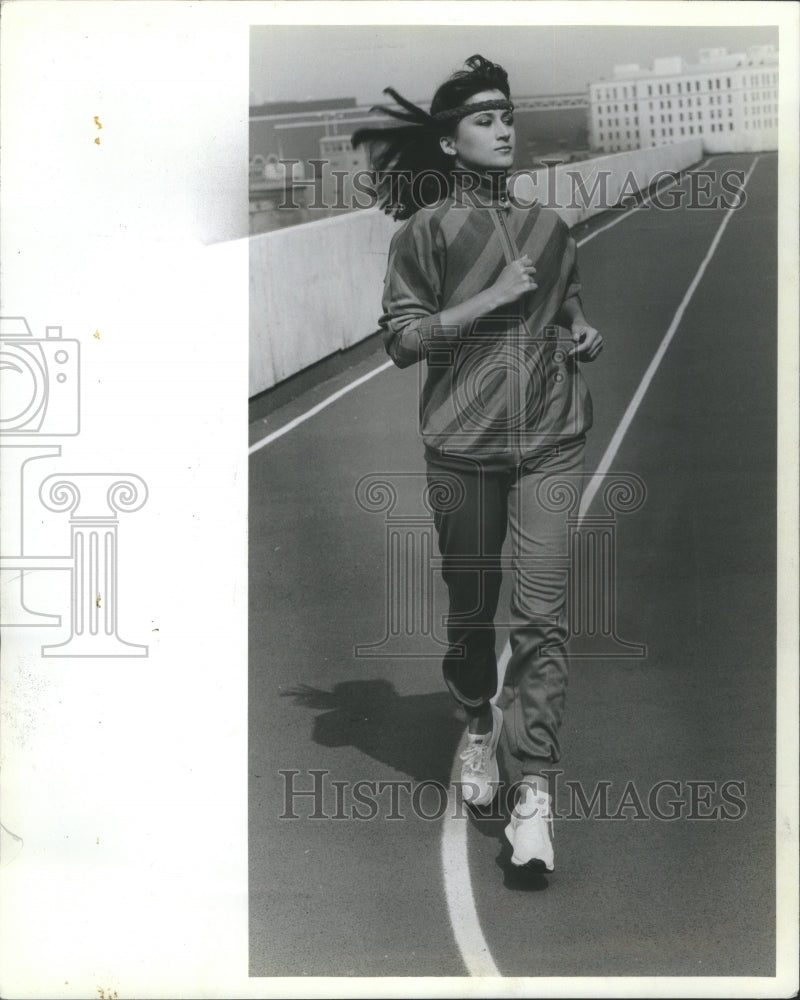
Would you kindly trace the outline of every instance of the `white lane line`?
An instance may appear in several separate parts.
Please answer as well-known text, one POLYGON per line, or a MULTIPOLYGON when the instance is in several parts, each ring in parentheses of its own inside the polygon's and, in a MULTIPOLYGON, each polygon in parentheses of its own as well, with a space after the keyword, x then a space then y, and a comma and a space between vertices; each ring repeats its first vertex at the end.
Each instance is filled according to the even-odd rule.
MULTIPOLYGON (((579 522, 587 512, 604 476, 608 471, 618 451, 623 439, 676 332, 686 310, 715 252, 735 208, 731 205, 727 210, 707 252, 686 292, 660 345, 652 359, 611 440, 598 466, 583 495, 579 511, 579 522)), ((742 188, 745 188, 760 157, 756 156, 748 170, 743 181, 742 188)))
MULTIPOLYGON (((457 810, 464 807, 457 803, 455 795, 456 782, 460 782, 460 753, 466 741, 463 736, 455 755, 448 787, 448 801, 442 829, 441 854, 446 902, 454 937, 470 976, 484 976, 501 977, 500 972, 494 962, 482 932, 476 908, 468 862, 467 839, 469 826, 464 817, 458 818, 457 810)), ((510 654, 510 646, 507 642, 498 664, 498 675, 501 679, 498 689, 502 686, 502 681, 510 654)))
MULTIPOLYGON (((304 422, 345 394, 393 365, 393 362, 389 361, 350 383, 296 418, 259 440, 249 447, 248 455, 251 455, 304 422)), ((579 248, 600 233, 610 229, 642 207, 642 205, 636 205, 602 227, 577 242, 579 248)), ((645 197, 643 204, 657 193, 661 193, 673 187, 680 182, 676 181, 645 197)), ((711 160, 707 159, 698 167, 693 169, 701 170, 711 160)))
POLYGON ((388 368, 393 366, 393 362, 390 360, 341 388, 307 411, 250 446, 248 454, 251 455, 273 441, 290 431, 333 403, 344 395, 388 368))
MULTIPOLYGON (((459 755, 464 738, 455 755, 448 790, 448 802, 443 821, 441 854, 446 898, 451 924, 458 949, 471 976, 500 976, 481 928, 473 895, 468 853, 468 823, 465 817, 459 817, 455 787, 460 778, 459 755)), ((579 510, 578 521, 580 525, 601 482, 615 456, 651 381, 670 343, 688 305, 718 245, 732 213, 735 209, 731 207, 727 211, 708 250, 683 298, 659 347, 587 487, 579 510)), ((498 662, 498 694, 491 701, 496 702, 502 688, 505 673, 511 654, 510 645, 507 641, 498 662)), ((756 156, 742 182, 745 187, 760 157, 756 156)))
MULTIPOLYGON (((577 246, 580 247, 591 240, 598 235, 617 225, 620 222, 628 218, 635 212, 639 210, 652 198, 657 194, 660 195, 683 182, 683 178, 671 182, 663 187, 657 187, 655 191, 648 195, 643 199, 641 204, 638 204, 625 211, 608 223, 589 234, 581 240, 577 242, 577 246)), ((697 167, 687 171, 687 174, 692 172, 702 170, 710 161, 709 157, 697 167)))

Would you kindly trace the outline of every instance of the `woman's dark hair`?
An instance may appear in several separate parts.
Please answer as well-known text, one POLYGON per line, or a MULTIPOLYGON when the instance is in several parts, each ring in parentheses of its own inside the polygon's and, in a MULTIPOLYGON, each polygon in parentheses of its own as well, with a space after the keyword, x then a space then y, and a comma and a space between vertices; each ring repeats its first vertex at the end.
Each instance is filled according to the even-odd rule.
POLYGON ((359 129, 352 136, 352 147, 367 144, 380 207, 388 214, 399 220, 408 218, 420 208, 440 201, 451 187, 454 159, 442 151, 439 141, 441 136, 455 133, 459 118, 435 117, 460 106, 476 93, 499 89, 507 99, 510 95, 507 73, 502 67, 477 54, 464 61, 468 69, 456 71, 436 90, 429 113, 403 98, 392 88, 384 89, 404 111, 377 105, 372 109, 404 122, 401 126, 359 129))

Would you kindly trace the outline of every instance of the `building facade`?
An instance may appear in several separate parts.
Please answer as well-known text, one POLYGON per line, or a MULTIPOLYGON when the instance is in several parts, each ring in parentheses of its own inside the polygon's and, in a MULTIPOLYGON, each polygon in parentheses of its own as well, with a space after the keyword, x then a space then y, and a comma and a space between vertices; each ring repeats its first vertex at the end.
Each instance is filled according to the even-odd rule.
POLYGON ((745 53, 729 53, 723 48, 701 49, 697 64, 686 64, 680 56, 656 59, 651 70, 635 64, 615 66, 612 80, 592 83, 589 90, 590 111, 589 118, 590 149, 605 153, 658 146, 701 136, 707 153, 744 152, 778 149, 778 55, 775 46, 753 46, 745 53))

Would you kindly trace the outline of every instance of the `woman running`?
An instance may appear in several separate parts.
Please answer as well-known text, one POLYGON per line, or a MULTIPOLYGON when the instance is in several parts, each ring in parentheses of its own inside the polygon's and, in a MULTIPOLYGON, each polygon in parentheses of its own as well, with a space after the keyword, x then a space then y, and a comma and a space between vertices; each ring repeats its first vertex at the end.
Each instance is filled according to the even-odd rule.
POLYGON ((443 666, 445 683, 470 720, 461 776, 464 800, 481 807, 492 803, 500 781, 495 754, 502 728, 523 775, 507 832, 514 866, 553 871, 551 802, 545 773, 560 759, 559 733, 567 685, 566 553, 569 524, 563 506, 549 501, 547 492, 566 480, 579 490, 586 433, 592 423, 591 402, 577 362, 595 360, 604 345, 601 335, 585 320, 580 298, 575 243, 560 216, 534 201, 521 202, 509 180, 516 144, 508 78, 504 68, 475 54, 436 91, 428 113, 386 88, 402 110, 377 108, 405 124, 387 129, 364 129, 353 135, 353 145, 368 143, 382 209, 405 223, 395 234, 390 249, 381 322, 387 353, 401 369, 419 362, 428 366, 420 400, 420 432, 424 444, 429 490, 449 600, 448 647, 443 666), (504 564, 501 550, 508 532, 511 542, 512 598, 509 626, 511 654, 499 694, 494 620, 504 564))

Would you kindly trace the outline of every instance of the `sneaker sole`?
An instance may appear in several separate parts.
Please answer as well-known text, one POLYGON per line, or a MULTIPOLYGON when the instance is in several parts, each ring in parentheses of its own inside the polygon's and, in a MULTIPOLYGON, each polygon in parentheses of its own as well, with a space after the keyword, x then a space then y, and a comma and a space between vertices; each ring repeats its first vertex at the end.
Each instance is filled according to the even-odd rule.
MULTIPOLYGON (((525 861, 518 859, 512 852, 511 863, 517 869, 539 874, 549 873, 554 871, 554 867, 548 867, 545 861, 540 858, 532 858, 525 861)), ((507 839, 512 848, 513 853, 512 827, 510 822, 504 831, 507 839)))
POLYGON ((526 862, 522 862, 515 860, 512 855, 512 865, 519 871, 524 871, 537 874, 544 874, 553 872, 554 868, 548 868, 545 862, 540 859, 531 859, 526 862))

